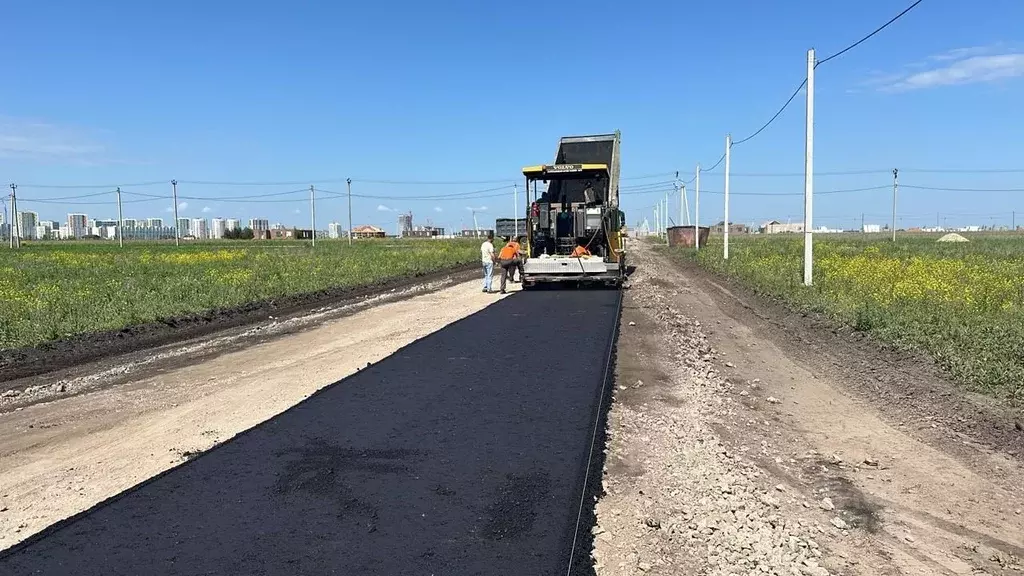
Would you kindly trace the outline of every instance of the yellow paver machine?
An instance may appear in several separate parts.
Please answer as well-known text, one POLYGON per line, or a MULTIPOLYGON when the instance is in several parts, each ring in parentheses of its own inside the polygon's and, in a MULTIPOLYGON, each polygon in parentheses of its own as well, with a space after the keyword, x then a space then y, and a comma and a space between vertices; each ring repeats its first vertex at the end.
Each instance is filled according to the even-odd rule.
POLYGON ((619 208, 619 154, 620 132, 612 134, 564 137, 560 139, 554 164, 523 167, 527 188, 526 248, 527 258, 524 264, 523 286, 527 288, 538 284, 553 282, 601 283, 618 286, 625 280, 625 215, 619 208), (546 189, 538 194, 538 183, 546 183, 546 189))

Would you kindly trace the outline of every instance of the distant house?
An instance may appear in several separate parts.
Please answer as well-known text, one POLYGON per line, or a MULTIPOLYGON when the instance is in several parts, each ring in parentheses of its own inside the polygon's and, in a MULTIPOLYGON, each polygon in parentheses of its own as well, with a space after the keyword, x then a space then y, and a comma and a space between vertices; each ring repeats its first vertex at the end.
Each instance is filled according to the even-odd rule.
POLYGON ((354 226, 352 230, 352 235, 356 238, 386 238, 386 233, 383 229, 370 225, 361 225, 359 226, 354 226))
POLYGON ((415 227, 409 230, 402 231, 402 237, 421 238, 427 238, 444 236, 444 227, 424 226, 422 227, 415 227))
MULTIPOLYGON (((730 235, 741 234, 748 234, 750 231, 749 227, 743 224, 731 223, 729 226, 729 231, 730 235)), ((710 233, 720 235, 724 234, 725 226, 724 221, 721 221, 711 227, 710 233)))
POLYGON ((313 236, 313 231, 308 229, 288 228, 274 228, 267 230, 258 230, 254 231, 254 239, 259 240, 310 240, 313 236))
POLYGON ((760 232, 766 234, 793 233, 802 233, 804 229, 802 222, 796 223, 782 223, 775 220, 771 220, 763 223, 759 228, 760 232))
POLYGON ((493 234, 494 230, 488 229, 463 229, 461 232, 461 236, 465 238, 481 238, 486 237, 489 232, 493 234))

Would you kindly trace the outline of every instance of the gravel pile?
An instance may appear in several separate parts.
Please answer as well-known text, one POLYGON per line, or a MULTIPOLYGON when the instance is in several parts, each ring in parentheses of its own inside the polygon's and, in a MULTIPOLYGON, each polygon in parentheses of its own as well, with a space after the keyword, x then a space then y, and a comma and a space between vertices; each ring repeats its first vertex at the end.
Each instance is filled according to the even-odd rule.
MULTIPOLYGON (((641 352, 667 376, 660 382, 620 382, 609 420, 608 462, 605 477, 605 496, 599 501, 594 552, 598 575, 623 574, 793 575, 829 576, 824 560, 826 553, 815 539, 830 531, 840 532, 843 527, 826 526, 800 518, 800 511, 812 506, 770 477, 741 454, 732 453, 714 431, 729 426, 736 405, 727 396, 732 386, 714 369, 715 356, 699 323, 671 306, 672 289, 651 282, 644 251, 633 252, 638 268, 631 281, 627 307, 640 307, 646 317, 621 330, 651 330, 650 321, 653 317, 654 330, 665 343, 667 353, 641 352)), ((773 447, 763 440, 758 455, 773 455, 773 447)))

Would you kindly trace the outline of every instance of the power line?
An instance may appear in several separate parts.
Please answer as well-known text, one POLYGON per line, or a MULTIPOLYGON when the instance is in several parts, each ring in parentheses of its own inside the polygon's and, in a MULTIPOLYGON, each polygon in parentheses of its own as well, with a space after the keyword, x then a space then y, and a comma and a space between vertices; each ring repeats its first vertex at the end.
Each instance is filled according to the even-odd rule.
POLYGON ((141 182, 125 184, 86 184, 64 185, 32 184, 18 184, 19 188, 56 189, 96 189, 103 188, 112 190, 119 186, 124 187, 142 187, 163 184, 169 184, 169 181, 151 181, 147 182, 141 182))
MULTIPOLYGON (((704 172, 709 172, 717 168, 724 160, 726 156, 724 152, 723 154, 719 159, 711 168, 707 169, 702 168, 699 170, 703 173, 704 172)), ((697 176, 695 175, 694 179, 697 176)))
POLYGON ((749 136, 732 143, 733 146, 744 143, 752 139, 758 135, 776 120, 788 107, 805 86, 807 81, 806 76, 789 98, 777 112, 763 125, 759 129, 749 136))
MULTIPOLYGON (((891 185, 878 186, 859 188, 816 191, 814 195, 821 195, 842 194, 883 190, 891 190, 891 185)), ((782 193, 752 192, 734 192, 730 190, 730 195, 743 196, 779 197, 792 196, 803 196, 804 192, 782 193)), ((700 193, 704 194, 723 195, 724 191, 715 191, 702 189, 700 193)))
MULTIPOLYGON (((866 169, 864 170, 830 171, 814 171, 814 177, 823 176, 841 176, 864 175, 873 175, 884 174, 891 175, 892 169, 866 169)), ((760 173, 748 172, 730 172, 730 177, 803 177, 805 172, 764 172, 760 173)), ((900 172, 905 172, 901 168, 900 172)), ((718 175, 723 173, 714 173, 718 175)))
POLYGON ((815 63, 813 67, 816 67, 838 57, 859 45, 892 24, 922 2, 922 0, 917 0, 908 7, 884 24, 877 28, 872 32, 859 40, 836 53, 815 63))
POLYGON ((939 187, 921 186, 909 185, 900 183, 898 188, 902 189, 904 188, 935 191, 964 192, 1024 192, 1024 188, 1006 188, 1002 189, 998 188, 957 188, 939 187))
POLYGON ((915 173, 958 173, 971 174, 994 173, 1024 173, 1024 169, 1020 168, 1000 169, 1002 168, 974 169, 923 169, 907 168, 909 169, 900 168, 900 172, 915 173))

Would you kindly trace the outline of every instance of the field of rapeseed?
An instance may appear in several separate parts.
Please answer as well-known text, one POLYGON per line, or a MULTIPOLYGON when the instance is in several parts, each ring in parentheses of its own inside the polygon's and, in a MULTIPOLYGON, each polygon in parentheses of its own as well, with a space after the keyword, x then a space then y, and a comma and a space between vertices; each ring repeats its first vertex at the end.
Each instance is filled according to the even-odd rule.
POLYGON ((1024 402, 1024 236, 972 235, 969 243, 936 243, 936 236, 904 237, 895 242, 854 236, 815 236, 814 287, 802 285, 802 236, 731 237, 729 261, 722 260, 721 238, 713 238, 698 256, 691 250, 673 251, 678 257, 695 258, 704 267, 742 283, 760 293, 778 298, 795 309, 821 312, 900 347, 928 352, 958 381, 971 389, 1024 402))
POLYGON ((338 287, 355 286, 476 261, 479 241, 400 240, 358 241, 351 248, 342 242, 322 242, 314 250, 307 243, 271 242, 216 242, 181 245, 156 244, 127 244, 123 250, 111 243, 33 243, 16 250, 0 250, 0 349, 32 345, 85 332, 109 330, 160 319, 285 295, 338 287))

